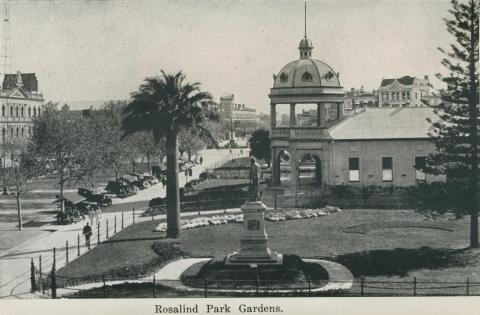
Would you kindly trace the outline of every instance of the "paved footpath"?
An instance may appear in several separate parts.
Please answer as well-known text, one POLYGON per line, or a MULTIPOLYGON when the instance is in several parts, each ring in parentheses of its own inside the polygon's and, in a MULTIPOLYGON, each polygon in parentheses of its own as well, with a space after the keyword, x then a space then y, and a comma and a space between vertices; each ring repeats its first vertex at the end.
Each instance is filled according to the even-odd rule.
MULTIPOLYGON (((73 224, 64 226, 54 225, 45 225, 39 229, 44 230, 54 230, 54 231, 28 241, 3 253, 0 259, 0 298, 19 298, 30 291, 30 262, 34 258, 34 264, 38 269, 40 256, 42 261, 42 272, 51 269, 53 262, 53 248, 56 247, 56 267, 59 268, 65 265, 67 257, 66 242, 68 241, 68 253, 69 263, 78 257, 78 238, 80 238, 80 256, 87 251, 82 233, 82 229, 87 220, 73 224)), ((116 228, 117 233, 121 230, 121 213, 103 213, 99 231, 94 223, 91 244, 93 249, 96 245, 99 233, 101 242, 115 234, 114 229, 115 216, 117 221, 116 228), (109 225, 107 238, 107 220, 109 225)), ((205 163, 194 167, 192 176, 188 180, 195 178, 205 169, 210 167, 215 163, 221 162, 232 157, 238 157, 239 149, 232 151, 234 155, 230 155, 228 150, 205 150, 201 152, 205 163)), ((159 191, 163 191, 161 184, 157 184, 149 189, 143 190, 136 195, 122 200, 122 202, 130 202, 150 199, 158 196, 159 191), (135 200, 131 199, 136 196, 135 200)), ((124 227, 131 225, 133 221, 133 216, 130 211, 126 211, 124 218, 124 227)), ((142 217, 140 209, 135 214, 135 223, 151 220, 151 217, 142 217)), ((218 211, 202 211, 202 214, 209 214, 222 213, 223 209, 218 211)), ((183 186, 187 180, 184 175, 180 174, 180 182, 183 186)), ((195 213, 186 213, 181 216, 197 215, 195 213)), ((155 219, 162 219, 166 216, 156 216, 155 219)), ((248 151, 243 148, 244 154, 248 155, 248 151)))

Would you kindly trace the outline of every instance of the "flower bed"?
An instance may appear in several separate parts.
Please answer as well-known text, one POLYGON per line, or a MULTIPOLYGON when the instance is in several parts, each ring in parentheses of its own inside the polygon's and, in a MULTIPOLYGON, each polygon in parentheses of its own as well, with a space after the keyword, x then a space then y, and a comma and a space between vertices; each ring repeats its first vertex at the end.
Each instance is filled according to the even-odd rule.
MULTIPOLYGON (((339 212, 341 211, 338 207, 326 206, 326 207, 315 209, 300 210, 278 211, 270 212, 265 215, 265 220, 271 222, 276 222, 289 220, 306 219, 320 217, 339 212)), ((236 215, 230 214, 223 215, 218 215, 210 217, 200 217, 192 219, 182 220, 181 223, 181 229, 184 230, 193 229, 206 226, 215 225, 219 225, 231 223, 243 223, 243 214, 236 215)), ((167 222, 162 222, 153 230, 157 232, 166 232, 167 228, 167 222)))

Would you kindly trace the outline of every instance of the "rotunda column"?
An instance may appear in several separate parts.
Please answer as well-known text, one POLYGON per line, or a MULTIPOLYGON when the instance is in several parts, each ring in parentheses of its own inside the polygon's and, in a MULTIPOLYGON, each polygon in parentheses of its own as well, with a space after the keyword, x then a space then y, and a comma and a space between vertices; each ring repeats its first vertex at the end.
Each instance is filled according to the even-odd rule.
POLYGON ((275 128, 276 126, 276 105, 275 103, 271 103, 271 113, 270 111, 271 119, 271 129, 275 128))
POLYGON ((321 126, 320 125, 321 109, 321 103, 317 103, 317 127, 321 126))
POLYGON ((290 126, 295 126, 296 124, 295 107, 295 105, 297 104, 294 103, 290 104, 290 126))
POLYGON ((319 118, 319 125, 320 127, 324 127, 326 123, 327 110, 326 109, 325 103, 321 103, 319 104, 320 109, 319 118))

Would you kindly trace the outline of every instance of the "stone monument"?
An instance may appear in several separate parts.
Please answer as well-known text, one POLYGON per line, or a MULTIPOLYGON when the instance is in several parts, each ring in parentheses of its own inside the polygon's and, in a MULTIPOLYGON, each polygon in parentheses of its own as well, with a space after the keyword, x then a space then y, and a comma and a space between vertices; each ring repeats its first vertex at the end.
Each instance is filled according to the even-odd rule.
POLYGON ((240 241, 240 252, 236 252, 226 257, 226 263, 231 265, 236 264, 246 265, 259 264, 283 264, 283 255, 275 252, 272 253, 267 244, 268 238, 265 228, 264 213, 267 207, 260 201, 258 201, 259 191, 259 174, 260 167, 252 157, 252 163, 250 171, 250 176, 249 199, 242 207, 244 229, 243 230, 243 235, 240 241))

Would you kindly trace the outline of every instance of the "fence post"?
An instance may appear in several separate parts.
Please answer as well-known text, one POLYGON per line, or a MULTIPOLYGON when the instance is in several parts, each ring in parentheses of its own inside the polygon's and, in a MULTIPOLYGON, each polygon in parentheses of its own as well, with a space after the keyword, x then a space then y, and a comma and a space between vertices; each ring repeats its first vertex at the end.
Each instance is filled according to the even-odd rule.
POLYGON ((69 253, 68 248, 68 239, 66 242, 65 253, 66 251, 66 263, 70 262, 69 261, 69 260, 68 253, 69 255, 68 251, 69 253))
POLYGON ((467 276, 466 283, 466 295, 469 296, 469 279, 467 276))
POLYGON ((80 236, 81 235, 77 234, 77 256, 80 256, 80 236))
MULTIPOLYGON (((56 268, 55 264, 56 266, 55 258, 53 263, 52 267, 51 284, 51 293, 52 299, 56 299, 57 295, 56 288, 56 268)), ((55 253, 55 249, 54 247, 54 251, 55 253)), ((53 256, 55 257, 55 255, 53 256)))
POLYGON ((100 222, 98 222, 97 227, 97 244, 100 244, 100 222))
POLYGON ((364 294, 364 282, 365 280, 363 276, 360 277, 360 282, 361 290, 360 294, 363 298, 364 294))
POLYGON ((208 280, 204 279, 204 297, 207 298, 207 281, 208 280))
POLYGON ((57 248, 53 247, 53 265, 57 264, 56 263, 56 249, 57 248))
POLYGON ((106 275, 102 274, 103 288, 103 297, 106 298, 106 283, 105 276, 106 275))
POLYGON ((42 271, 42 257, 43 256, 39 255, 39 273, 41 277, 42 271))
POLYGON ((133 223, 132 224, 136 223, 135 222, 135 207, 133 207, 132 210, 132 221, 133 223))
POLYGON ((308 291, 310 295, 311 292, 311 281, 309 277, 308 282, 308 291))
POLYGON ((122 209, 121 227, 123 230, 124 227, 124 212, 122 209))
POLYGON ((117 223, 116 214, 114 217, 114 234, 118 233, 117 232, 117 223))
POLYGON ((36 291, 35 276, 35 270, 33 258, 31 258, 31 269, 30 267, 31 274, 30 278, 31 282, 31 292, 35 292, 36 291))
POLYGON ((109 236, 109 232, 108 217, 106 220, 106 237, 108 240, 109 236))
POLYGON ((416 290, 417 288, 417 281, 415 276, 413 282, 414 287, 413 296, 416 296, 417 294, 416 290))
POLYGON ((259 291, 259 278, 258 273, 257 271, 256 282, 256 294, 258 297, 259 291))
POLYGON ((153 298, 156 298, 156 291, 155 293, 156 284, 155 273, 153 276, 153 298))
POLYGON ((274 210, 277 210, 277 190, 274 190, 274 210))

